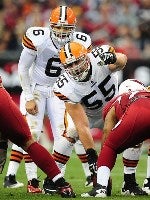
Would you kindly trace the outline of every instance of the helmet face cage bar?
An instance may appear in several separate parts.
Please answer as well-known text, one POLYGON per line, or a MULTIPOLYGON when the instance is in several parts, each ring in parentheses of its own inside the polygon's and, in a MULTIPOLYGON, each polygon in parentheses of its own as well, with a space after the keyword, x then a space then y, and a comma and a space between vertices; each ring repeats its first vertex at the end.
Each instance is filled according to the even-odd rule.
POLYGON ((62 46, 64 45, 72 39, 73 32, 75 31, 75 25, 70 25, 66 24, 68 25, 62 23, 58 24, 55 24, 51 23, 50 26, 51 32, 52 30, 52 35, 53 39, 57 42, 62 46))
POLYGON ((83 56, 79 58, 74 62, 67 64, 64 65, 65 70, 74 80, 79 81, 83 81, 86 77, 88 74, 90 67, 89 61, 87 56, 83 55, 83 56))

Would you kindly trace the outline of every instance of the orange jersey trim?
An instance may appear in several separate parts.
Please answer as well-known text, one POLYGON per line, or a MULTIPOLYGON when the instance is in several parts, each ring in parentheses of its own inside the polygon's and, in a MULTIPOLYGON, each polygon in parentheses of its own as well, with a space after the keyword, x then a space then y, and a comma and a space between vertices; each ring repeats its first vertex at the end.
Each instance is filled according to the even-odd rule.
POLYGON ((59 92, 54 92, 54 93, 60 100, 64 100, 65 101, 70 100, 68 98, 59 92))
POLYGON ((91 45, 87 48, 87 52, 90 53, 92 50, 92 45, 91 45))
POLYGON ((24 46, 30 49, 37 51, 31 40, 25 35, 24 35, 22 39, 22 42, 24 46))

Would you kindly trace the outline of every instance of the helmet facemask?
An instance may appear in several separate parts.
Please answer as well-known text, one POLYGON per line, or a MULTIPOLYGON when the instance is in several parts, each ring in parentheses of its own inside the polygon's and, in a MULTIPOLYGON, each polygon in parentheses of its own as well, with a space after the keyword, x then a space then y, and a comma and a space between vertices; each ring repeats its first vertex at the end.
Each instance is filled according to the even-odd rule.
POLYGON ((61 48, 63 46, 72 39, 74 31, 75 31, 75 25, 69 25, 61 23, 55 24, 51 23, 50 25, 50 29, 52 33, 52 37, 55 43, 60 45, 61 48))
POLYGON ((69 75, 70 76, 75 80, 80 82, 84 81, 87 77, 89 73, 90 67, 89 59, 88 57, 84 55, 85 56, 83 56, 79 58, 75 61, 71 63, 64 65, 65 70, 69 75))

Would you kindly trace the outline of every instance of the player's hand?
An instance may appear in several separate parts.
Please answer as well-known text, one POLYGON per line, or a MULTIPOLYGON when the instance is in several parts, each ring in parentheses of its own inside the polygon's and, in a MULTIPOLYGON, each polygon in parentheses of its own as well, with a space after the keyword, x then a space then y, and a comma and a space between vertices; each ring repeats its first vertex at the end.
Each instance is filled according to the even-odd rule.
POLYGON ((35 115, 38 113, 38 108, 36 103, 34 99, 33 100, 27 101, 25 107, 26 107, 26 111, 30 114, 35 115))
POLYGON ((99 56, 104 63, 105 65, 110 64, 114 64, 117 60, 115 53, 109 52, 106 52, 99 54, 99 56))
POLYGON ((94 175, 97 174, 97 157, 98 159, 97 153, 94 149, 90 148, 92 149, 87 149, 86 151, 89 167, 89 169, 92 175, 92 176, 96 176, 94 175))

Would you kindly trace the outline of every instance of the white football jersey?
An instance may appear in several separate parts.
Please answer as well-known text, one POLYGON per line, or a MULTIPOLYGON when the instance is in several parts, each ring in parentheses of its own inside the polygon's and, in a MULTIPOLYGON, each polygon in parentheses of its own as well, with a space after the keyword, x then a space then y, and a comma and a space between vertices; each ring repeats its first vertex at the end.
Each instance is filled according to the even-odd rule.
MULTIPOLYGON (((47 27, 32 27, 28 29, 26 33, 23 37, 23 46, 32 54, 36 55, 32 68, 32 73, 30 73, 30 77, 31 81, 40 85, 44 85, 53 86, 53 85, 57 78, 62 72, 62 68, 59 57, 59 48, 56 46, 51 38, 51 33, 49 28, 47 27)), ((80 43, 86 47, 86 48, 90 48, 91 46, 91 38, 87 34, 80 32, 74 32, 72 40, 80 43)))
POLYGON ((101 112, 104 105, 116 95, 118 94, 118 80, 116 72, 112 73, 109 69, 107 65, 100 66, 99 63, 101 63, 101 59, 92 52, 87 55, 90 57, 91 67, 91 75, 90 79, 86 82, 78 82, 76 81, 65 72, 58 78, 54 85, 53 89, 56 95, 57 96, 62 100, 73 103, 80 103, 83 105, 88 116, 98 116, 98 118, 101 118, 101 112))

